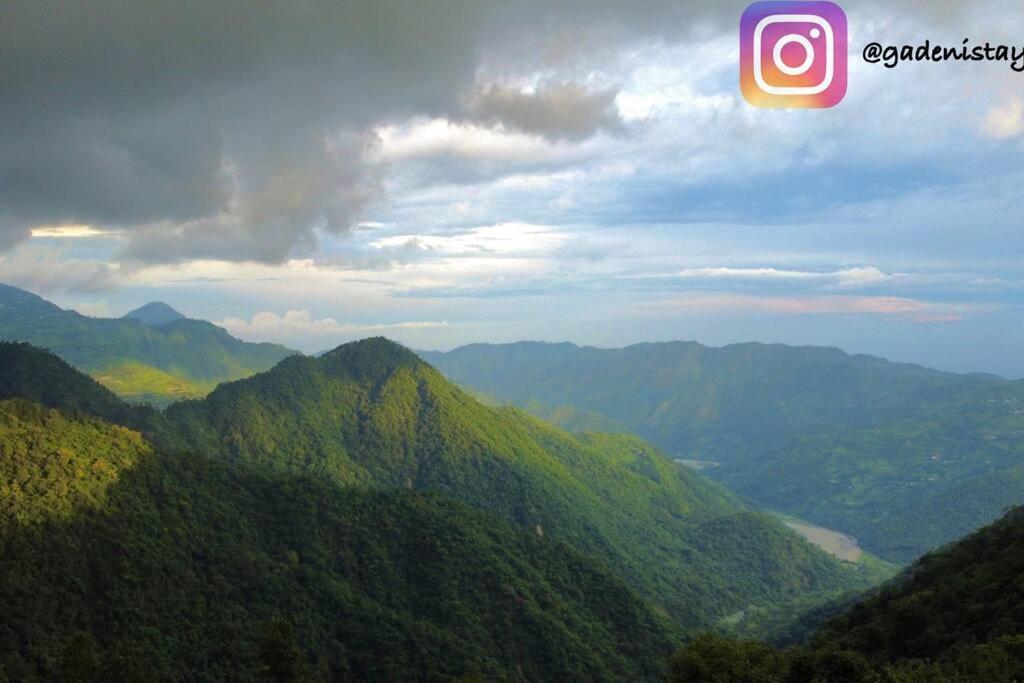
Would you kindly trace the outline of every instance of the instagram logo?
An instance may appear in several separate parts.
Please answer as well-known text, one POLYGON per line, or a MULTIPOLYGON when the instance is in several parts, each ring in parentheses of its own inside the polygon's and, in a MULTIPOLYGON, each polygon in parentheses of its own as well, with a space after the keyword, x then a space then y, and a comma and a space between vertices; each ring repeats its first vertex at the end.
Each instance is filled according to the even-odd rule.
POLYGON ((742 93, 747 101, 756 106, 767 108, 827 108, 838 104, 845 95, 847 87, 847 23, 845 13, 835 3, 820 1, 770 1, 753 3, 742 15, 740 26, 740 80, 742 93))

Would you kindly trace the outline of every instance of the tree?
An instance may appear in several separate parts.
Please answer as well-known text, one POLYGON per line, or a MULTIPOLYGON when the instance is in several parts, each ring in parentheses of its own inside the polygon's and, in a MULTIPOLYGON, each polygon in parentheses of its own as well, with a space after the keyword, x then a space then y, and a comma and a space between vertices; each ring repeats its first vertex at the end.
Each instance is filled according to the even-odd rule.
MULTIPOLYGON (((89 632, 78 632, 70 638, 63 652, 58 668, 58 678, 62 681, 69 683, 86 683, 99 680, 101 670, 100 659, 95 640, 89 632)), ((0 680, 4 680, 4 676, 0 675, 0 680)))
POLYGON ((775 683, 784 679, 786 668, 785 659, 770 646, 754 641, 740 641, 709 634, 703 634, 677 651, 670 664, 669 683, 775 683))
POLYGON ((309 670, 299 646, 291 623, 280 617, 275 617, 264 624, 263 633, 259 647, 263 676, 268 680, 277 683, 286 683, 310 680, 309 670))

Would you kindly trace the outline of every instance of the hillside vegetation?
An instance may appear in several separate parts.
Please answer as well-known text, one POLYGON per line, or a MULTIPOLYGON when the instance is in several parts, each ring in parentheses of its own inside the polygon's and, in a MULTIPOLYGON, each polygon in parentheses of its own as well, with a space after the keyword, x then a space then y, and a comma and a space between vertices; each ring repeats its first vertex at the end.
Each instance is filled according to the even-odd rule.
POLYGON ((584 679, 588 680, 657 679, 670 648, 672 628, 605 568, 566 547, 446 498, 412 492, 344 489, 308 478, 273 477, 199 457, 155 454, 137 433, 90 418, 75 418, 23 401, 1 401, 0 406, 0 646, 0 678, 14 680, 265 680, 272 670, 324 679, 454 680, 467 676, 495 680, 584 679))
POLYGON ((407 349, 380 338, 345 345, 318 358, 290 357, 268 373, 221 386, 202 401, 179 402, 165 412, 174 441, 157 436, 164 448, 205 454, 278 472, 314 475, 346 485, 426 491, 447 495, 600 558, 681 625, 705 624, 739 609, 804 593, 869 585, 886 574, 866 566, 838 562, 796 536, 775 519, 749 510, 721 488, 674 463, 640 439, 626 435, 572 436, 514 408, 488 408, 461 391, 407 349))
POLYGON ((226 331, 206 321, 176 317, 159 310, 154 319, 152 310, 132 312, 150 322, 130 317, 115 319, 93 318, 60 308, 29 292, 0 284, 0 340, 29 342, 38 347, 49 349, 77 368, 94 377, 124 398, 163 406, 178 399, 202 396, 219 383, 245 377, 267 369, 294 352, 280 345, 247 343, 231 337, 226 331), (163 324, 150 323, 165 320, 163 324))
POLYGON ((985 375, 957 375, 865 356, 851 356, 837 349, 750 344, 711 348, 688 341, 601 349, 562 344, 471 345, 446 353, 424 354, 454 381, 523 406, 568 428, 578 428, 576 414, 597 414, 646 438, 676 457, 717 462, 704 473, 756 503, 850 533, 867 549, 893 561, 906 562, 995 519, 1006 506, 1024 502, 1022 479, 1017 469, 1024 457, 1024 384, 985 375), (961 499, 965 505, 942 504, 961 499))
POLYGON ((826 623, 807 646, 778 651, 762 643, 704 635, 685 646, 673 658, 668 679, 672 681, 751 681, 776 682, 827 681, 912 683, 979 681, 1006 682, 1024 680, 1024 535, 1024 508, 1016 508, 992 525, 925 557, 867 599, 857 602, 826 623))

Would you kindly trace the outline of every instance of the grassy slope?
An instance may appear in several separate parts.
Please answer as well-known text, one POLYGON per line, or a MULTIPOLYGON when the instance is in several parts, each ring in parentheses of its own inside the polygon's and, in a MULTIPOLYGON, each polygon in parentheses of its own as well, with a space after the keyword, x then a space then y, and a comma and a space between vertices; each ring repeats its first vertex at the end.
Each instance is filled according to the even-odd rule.
POLYGON ((136 403, 145 403, 157 406, 166 406, 175 401, 203 397, 215 388, 215 383, 191 381, 136 361, 126 360, 93 372, 92 376, 101 384, 126 400, 136 403))

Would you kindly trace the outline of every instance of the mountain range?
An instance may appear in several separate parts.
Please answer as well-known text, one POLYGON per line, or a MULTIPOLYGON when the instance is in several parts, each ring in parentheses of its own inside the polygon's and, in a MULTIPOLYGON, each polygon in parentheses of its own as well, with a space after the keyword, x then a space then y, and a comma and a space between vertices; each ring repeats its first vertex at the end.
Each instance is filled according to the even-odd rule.
POLYGON ((674 641, 687 629, 704 628, 745 607, 865 588, 890 575, 884 564, 840 562, 633 436, 572 436, 514 408, 488 408, 455 387, 406 348, 375 338, 343 346, 318 358, 290 356, 269 372, 222 385, 204 399, 180 402, 163 411, 129 406, 51 353, 24 344, 0 344, 1 573, 6 610, 0 618, 4 672, 16 679, 62 675, 62 667, 86 667, 98 680, 116 676, 221 680, 232 670, 242 678, 255 677, 268 629, 315 675, 405 679, 413 672, 432 672, 439 678, 478 675, 490 680, 658 678, 674 641))
POLYGON ((281 357, 266 368, 161 408, 131 403, 82 370, 83 358, 134 354, 154 367, 175 357, 176 344, 196 343, 196 367, 214 367, 217 347, 240 358, 267 348, 234 340, 225 331, 154 302, 117 320, 89 319, 21 291, 0 289, 0 321, 47 338, 70 354, 74 329, 85 338, 77 362, 24 341, 0 343, 0 662, 0 680, 562 680, 927 681, 1018 680, 1024 676, 1024 636, 1019 577, 1024 569, 1024 510, 999 508, 1020 499, 1020 383, 983 375, 955 375, 833 350, 750 344, 714 349, 683 343, 604 350, 531 343, 420 354, 383 338, 367 339, 310 358, 271 346, 281 357), (867 553, 857 562, 840 561, 800 538, 761 505, 857 532, 868 549, 902 561, 965 532, 971 535, 925 555, 901 572, 867 553), (675 462, 645 435, 679 458, 714 465, 701 473, 675 462), (469 389, 457 387, 421 354, 469 389))
POLYGON ((891 561, 905 562, 996 519, 1004 508, 1024 501, 1024 383, 981 374, 959 375, 831 349, 750 343, 714 348, 691 342, 641 344, 616 350, 526 342, 506 345, 469 345, 446 353, 428 352, 423 356, 454 381, 470 389, 525 408, 569 428, 601 424, 638 434, 677 458, 715 465, 703 472, 753 502, 853 534, 868 549, 891 561))
POLYGON ((71 310, 64 310, 34 294, 0 283, 0 340, 29 342, 39 347, 48 348, 119 395, 133 402, 165 405, 178 399, 200 397, 222 382, 246 377, 269 368, 295 351, 274 344, 256 344, 240 341, 208 321, 188 319, 165 304, 153 302, 117 319, 88 317, 71 310))

